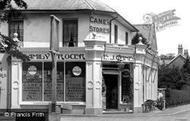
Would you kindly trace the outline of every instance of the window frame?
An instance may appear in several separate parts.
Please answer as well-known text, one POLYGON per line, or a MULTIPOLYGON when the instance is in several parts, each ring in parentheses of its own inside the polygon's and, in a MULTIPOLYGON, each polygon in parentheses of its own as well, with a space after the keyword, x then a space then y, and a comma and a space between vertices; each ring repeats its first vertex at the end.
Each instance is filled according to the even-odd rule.
POLYGON ((69 47, 68 43, 69 43, 69 41, 65 41, 64 38, 64 21, 75 21, 76 23, 76 32, 77 30, 76 35, 76 41, 73 42, 77 45, 71 46, 70 47, 78 47, 78 34, 79 36, 78 31, 79 33, 78 26, 78 22, 79 24, 78 19, 79 18, 63 18, 62 21, 62 47, 69 47))
MULTIPOLYGON (((17 31, 18 37, 18 38, 22 43, 24 40, 24 19, 20 17, 21 18, 13 18, 9 21, 8 28, 8 33, 9 37, 13 38, 13 34, 15 33, 12 33, 12 26, 14 26, 19 23, 20 26, 20 23, 22 24, 22 28, 20 29, 20 28, 19 26, 19 31, 18 33, 17 31), (21 29, 23 31, 21 32, 20 32, 21 29)), ((18 29, 14 29, 17 30, 18 31, 18 29)))

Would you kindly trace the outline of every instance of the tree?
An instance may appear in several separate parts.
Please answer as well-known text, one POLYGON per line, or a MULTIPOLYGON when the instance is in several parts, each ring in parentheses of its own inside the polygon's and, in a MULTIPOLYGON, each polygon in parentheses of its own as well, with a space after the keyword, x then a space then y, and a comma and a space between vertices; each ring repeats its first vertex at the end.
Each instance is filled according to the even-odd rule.
POLYGON ((181 70, 181 74, 182 78, 184 81, 183 81, 185 84, 190 86, 190 58, 188 57, 187 57, 183 66, 181 70))
POLYGON ((175 68, 170 68, 166 66, 160 66, 158 73, 158 80, 159 78, 158 86, 161 87, 169 87, 174 89, 178 89, 180 90, 182 89, 184 85, 186 85, 190 86, 190 58, 188 57, 187 57, 184 64, 181 69, 177 68, 173 67, 175 68))
MULTIPOLYGON (((13 5, 17 5, 15 6, 19 8, 23 8, 26 9, 27 7, 27 3, 22 0, 0 0, 0 22, 8 22, 8 24, 13 16, 21 15, 21 12, 15 8, 14 7, 13 5)), ((18 42, 14 40, 8 36, 4 35, 0 33, 0 52, 6 53, 10 55, 11 56, 21 59, 24 61, 25 61, 29 60, 29 57, 21 52, 19 51, 18 46, 18 42)))
POLYGON ((177 68, 169 68, 166 66, 161 66, 158 71, 158 81, 159 79, 158 86, 160 88, 164 88, 168 87, 170 88, 177 89, 178 83, 182 78, 181 77, 180 70, 177 68))

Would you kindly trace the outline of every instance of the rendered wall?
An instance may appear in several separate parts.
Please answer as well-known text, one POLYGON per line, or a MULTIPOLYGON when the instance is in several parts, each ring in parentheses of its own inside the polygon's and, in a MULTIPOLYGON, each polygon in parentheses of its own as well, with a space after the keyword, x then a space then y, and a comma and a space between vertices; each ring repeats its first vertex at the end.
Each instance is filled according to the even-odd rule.
POLYGON ((1 53, 0 56, 1 61, 0 64, 0 109, 6 109, 7 107, 7 86, 8 82, 7 84, 8 80, 8 68, 7 59, 7 55, 1 53))

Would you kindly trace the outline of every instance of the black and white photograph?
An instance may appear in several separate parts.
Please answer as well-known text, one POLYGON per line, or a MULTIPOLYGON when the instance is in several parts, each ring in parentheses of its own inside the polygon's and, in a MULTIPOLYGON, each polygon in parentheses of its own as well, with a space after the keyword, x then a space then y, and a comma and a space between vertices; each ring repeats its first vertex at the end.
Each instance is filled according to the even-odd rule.
POLYGON ((133 1, 125 0, 0 0, 0 121, 190 121, 190 59, 189 55, 190 45, 188 38, 190 23, 190 15, 188 15, 190 8, 187 0, 131 0, 133 1))

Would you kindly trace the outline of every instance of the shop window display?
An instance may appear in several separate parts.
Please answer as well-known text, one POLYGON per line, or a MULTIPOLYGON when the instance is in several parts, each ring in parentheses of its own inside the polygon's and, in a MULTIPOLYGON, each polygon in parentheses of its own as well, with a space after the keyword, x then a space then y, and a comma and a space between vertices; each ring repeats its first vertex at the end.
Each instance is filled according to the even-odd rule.
POLYGON ((23 76, 22 85, 23 85, 22 88, 22 100, 25 101, 41 101, 42 99, 42 63, 40 62, 31 62, 27 63, 23 63, 23 73, 22 78, 23 76))
POLYGON ((81 62, 67 62, 66 65, 66 101, 85 101, 85 63, 81 62))
MULTIPOLYGON (((52 87, 52 63, 50 62, 23 62, 22 67, 23 65, 23 69, 22 80, 23 78, 22 85, 22 100, 25 101, 51 101, 52 87)), ((57 93, 57 101, 68 101, 66 102, 73 101, 85 101, 85 63, 83 62, 65 62, 67 63, 61 62, 57 62, 57 85, 56 89, 57 93)))

